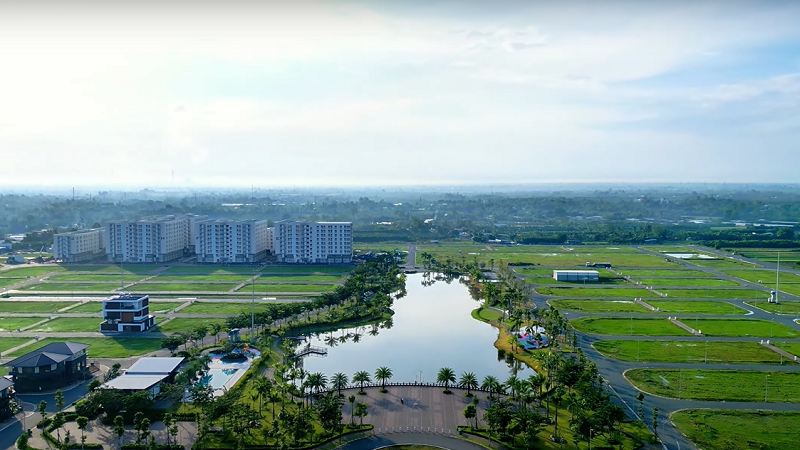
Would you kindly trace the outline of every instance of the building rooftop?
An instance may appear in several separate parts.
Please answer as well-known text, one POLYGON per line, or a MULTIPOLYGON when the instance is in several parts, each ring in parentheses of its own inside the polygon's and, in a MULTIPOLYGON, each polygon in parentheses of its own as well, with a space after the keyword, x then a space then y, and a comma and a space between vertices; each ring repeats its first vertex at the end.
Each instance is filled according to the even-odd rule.
POLYGON ((560 273, 574 273, 593 274, 598 274, 599 276, 599 272, 595 270, 553 270, 554 275, 555 274, 560 273))
POLYGON ((0 391, 3 391, 13 386, 13 382, 8 379, 4 377, 0 377, 0 391))
POLYGON ((124 374, 105 383, 101 386, 101 389, 132 390, 144 390, 149 388, 165 379, 168 375, 130 375, 124 374))
POLYGON ((128 369, 125 372, 126 376, 133 375, 168 375, 173 371, 183 362, 184 358, 180 357, 142 357, 128 369))
POLYGON ((67 232, 61 233, 56 234, 56 236, 62 236, 77 235, 91 233, 102 231, 104 230, 101 228, 96 228, 94 229, 86 229, 67 232))
POLYGON ((21 356, 5 364, 12 367, 40 367, 45 365, 56 364, 63 361, 89 347, 89 345, 75 342, 59 342, 49 344, 31 352, 21 356))
POLYGON ((138 300, 143 299, 149 297, 147 295, 139 294, 132 294, 125 293, 113 296, 103 301, 123 301, 138 300))

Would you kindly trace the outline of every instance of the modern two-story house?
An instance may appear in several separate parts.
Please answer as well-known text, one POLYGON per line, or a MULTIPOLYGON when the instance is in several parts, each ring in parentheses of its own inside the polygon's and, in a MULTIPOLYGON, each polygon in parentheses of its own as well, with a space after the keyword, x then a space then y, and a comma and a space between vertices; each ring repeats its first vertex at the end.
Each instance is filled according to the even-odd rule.
POLYGON ((149 297, 146 295, 122 294, 111 298, 102 302, 103 321, 100 325, 100 332, 143 332, 155 326, 155 317, 149 313, 149 297))

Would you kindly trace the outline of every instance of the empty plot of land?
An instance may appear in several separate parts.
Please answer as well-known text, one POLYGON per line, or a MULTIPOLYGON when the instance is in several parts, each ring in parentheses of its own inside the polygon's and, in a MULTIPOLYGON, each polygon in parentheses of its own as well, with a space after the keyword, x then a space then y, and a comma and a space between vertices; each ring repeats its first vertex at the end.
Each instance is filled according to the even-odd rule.
POLYGON ((160 339, 144 338, 45 338, 28 346, 24 347, 9 355, 11 357, 19 356, 42 347, 51 343, 62 342, 76 342, 86 344, 91 346, 86 350, 89 358, 124 358, 141 355, 161 349, 160 339))
POLYGON ((284 273, 297 274, 345 274, 349 273, 353 270, 353 266, 346 266, 348 265, 338 266, 266 266, 261 269, 261 274, 280 274, 284 273))
POLYGON ((210 275, 159 275, 156 277, 151 279, 152 282, 162 283, 169 282, 220 282, 239 283, 251 279, 254 274, 248 275, 218 274, 212 274, 210 275))
POLYGON ((612 272, 602 269, 584 268, 582 269, 574 267, 570 268, 544 268, 522 267, 512 267, 513 271, 521 275, 528 277, 548 277, 552 279, 554 270, 598 270, 601 276, 607 275, 608 276, 617 276, 612 272))
POLYGON ((766 299, 769 295, 768 291, 763 291, 748 289, 686 289, 662 288, 657 291, 667 294, 668 297, 677 298, 707 298, 730 299, 766 299))
POLYGON ((180 314, 239 314, 243 312, 250 313, 252 308, 255 308, 255 312, 266 311, 276 304, 272 303, 268 304, 264 303, 238 302, 196 302, 180 310, 180 314))
POLYGON ((741 284, 734 281, 710 278, 632 278, 636 281, 648 286, 652 286, 656 287, 663 286, 706 286, 710 287, 719 286, 732 286, 730 287, 740 286, 741 284))
POLYGON ((154 265, 123 264, 122 266, 118 265, 94 265, 87 266, 83 265, 69 266, 65 270, 75 271, 79 271, 101 273, 117 273, 143 275, 151 275, 164 266, 154 265))
POLYGON ((684 278, 701 277, 713 277, 714 275, 700 270, 666 269, 624 269, 619 270, 624 276, 639 277, 680 277, 684 278))
POLYGON ((647 303, 659 309, 659 312, 667 313, 686 314, 712 314, 716 315, 737 314, 747 314, 749 311, 726 302, 708 301, 651 300, 647 300, 647 303))
POLYGON ((609 263, 614 266, 651 267, 669 267, 675 265, 659 257, 641 253, 629 248, 613 248, 602 246, 593 247, 589 246, 576 247, 570 251, 562 247, 492 246, 490 252, 486 247, 470 246, 450 246, 432 247, 424 246, 417 249, 417 262, 422 263, 421 253, 428 253, 438 260, 465 258, 468 261, 477 260, 484 263, 489 263, 492 259, 496 263, 503 262, 521 265, 525 264, 574 268, 578 266, 586 267, 586 262, 595 263, 609 263))
POLYGON ((3 277, 34 277, 46 274, 52 272, 58 272, 67 270, 61 266, 57 266, 26 267, 16 268, 9 270, 0 272, 3 277))
POLYGON ((625 300, 577 300, 555 299, 548 301, 550 306, 557 309, 593 313, 649 313, 651 311, 633 301, 625 300))
POLYGON ((288 282, 336 282, 343 281, 345 277, 338 275, 262 275, 256 281, 262 283, 281 282, 279 283, 288 282))
POLYGON ((598 318, 589 317, 573 320, 568 323, 578 331, 592 334, 615 335, 664 336, 678 336, 691 335, 690 333, 669 321, 665 318, 654 318, 650 319, 646 318, 598 318))
POLYGON ((114 283, 119 285, 122 277, 122 283, 131 283, 142 279, 147 276, 127 273, 119 274, 108 273, 106 274, 91 274, 69 273, 59 273, 61 274, 51 276, 46 279, 49 281, 55 282, 70 281, 91 282, 114 283))
MULTIPOLYGON (((750 282, 757 283, 761 282, 767 287, 774 287, 776 280, 776 272, 772 270, 760 269, 755 269, 751 270, 723 270, 722 272, 728 275, 742 279, 750 282)), ((800 283, 800 275, 782 272, 779 279, 781 284, 786 283, 800 283)))
POLYGON ((4 357, 7 356, 5 352, 12 348, 16 347, 32 340, 31 338, 21 338, 7 337, 3 337, 0 341, 0 353, 2 353, 4 357))
POLYGON ((797 447, 797 431, 800 427, 800 412, 717 410, 698 409, 694 410, 682 410, 674 413, 669 417, 681 431, 700 448, 705 450, 760 449, 789 449, 797 447))
POLYGON ((689 400, 726 401, 765 401, 765 395, 768 402, 783 402, 796 403, 800 402, 800 371, 766 371, 671 369, 635 369, 625 372, 626 378, 639 389, 649 393, 671 398, 680 398, 689 400))
POLYGON ((800 261, 800 251, 787 251, 784 249, 780 250, 774 249, 749 249, 738 251, 743 256, 749 258, 767 262, 776 262, 779 258, 781 262, 796 262, 800 261))
POLYGON ((128 290, 145 293, 152 292, 226 292, 235 288, 238 284, 214 283, 138 283, 130 288, 125 288, 128 290))
POLYGON ((38 317, 0 317, 0 331, 14 331, 18 329, 21 329, 39 322, 45 319, 38 317))
POLYGON ((777 347, 794 355, 798 356, 798 360, 800 360, 800 343, 791 343, 779 342, 771 341, 771 344, 777 347))
MULTIPOLYGON (((334 290, 338 286, 333 284, 265 284, 257 283, 252 287, 257 293, 272 292, 329 292, 334 290)), ((251 291, 251 286, 249 285, 240 290, 240 292, 247 292, 251 291)))
POLYGON ((763 301, 754 301, 746 302, 746 304, 757 307, 772 313, 791 315, 800 315, 800 302, 781 301, 780 303, 770 303, 765 300, 763 301))
POLYGON ((156 331, 159 331, 165 334, 170 334, 186 332, 190 331, 201 325, 209 326, 214 323, 224 324, 224 320, 212 318, 205 319, 191 318, 177 318, 165 323, 162 325, 157 325, 156 331))
POLYGON ((767 339, 774 338, 796 338, 800 337, 800 328, 790 328, 787 326, 769 321, 754 319, 717 319, 695 318, 679 318, 680 321, 689 326, 701 331, 703 335, 710 336, 733 337, 750 337, 767 339))
POLYGON ((111 292, 120 287, 120 283, 56 283, 43 282, 31 285, 20 288, 21 291, 63 292, 79 292, 84 291, 107 292, 111 292))
POLYGON ((247 266, 228 266, 222 267, 201 265, 199 266, 173 266, 159 273, 163 276, 182 275, 237 275, 251 274, 259 269, 257 267, 247 266))
POLYGON ((607 288, 561 287, 539 287, 535 289, 539 294, 544 295, 558 297, 577 297, 588 298, 595 297, 608 298, 619 297, 626 298, 659 297, 647 289, 634 287, 628 288, 607 288))
POLYGON ((703 342, 694 340, 690 341, 652 341, 644 340, 640 341, 624 340, 602 340, 594 343, 593 347, 605 356, 626 361, 659 362, 670 363, 713 363, 736 364, 778 364, 782 362, 780 355, 755 342, 703 342))
POLYGON ((61 309, 77 303, 73 301, 0 301, 0 313, 54 313, 61 309))
POLYGON ((25 281, 28 279, 26 278, 0 278, 0 288, 1 288, 25 281))
POLYGON ((684 260, 689 263, 704 267, 713 268, 737 268, 757 267, 753 264, 742 262, 737 260, 725 259, 689 259, 691 260, 684 260))
POLYGON ((96 317, 87 318, 83 317, 79 318, 73 317, 58 317, 26 331, 37 332, 99 332, 100 324, 102 320, 96 317))

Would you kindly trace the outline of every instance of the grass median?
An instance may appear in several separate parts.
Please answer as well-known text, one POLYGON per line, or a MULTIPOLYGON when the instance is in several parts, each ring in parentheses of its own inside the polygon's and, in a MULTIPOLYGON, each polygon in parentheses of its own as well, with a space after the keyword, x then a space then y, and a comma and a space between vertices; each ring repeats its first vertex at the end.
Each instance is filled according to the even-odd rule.
POLYGON ((657 290, 665 294, 671 298, 705 298, 728 299, 765 299, 769 296, 769 292, 749 289, 684 289, 662 288, 657 290))
POLYGON ((592 313, 650 313, 651 311, 631 300, 583 300, 561 299, 548 300, 548 304, 552 307, 561 310, 565 310, 592 313))
POLYGON ((713 279, 714 275, 700 270, 666 269, 626 269, 628 268, 619 270, 624 276, 639 277, 679 277, 683 278, 702 277, 709 277, 713 279))
POLYGON ((569 324, 578 331, 591 334, 614 335, 622 336, 624 335, 647 336, 691 336, 689 332, 683 329, 664 318, 600 318, 588 317, 569 321, 569 324))
POLYGON ((780 355, 755 342, 702 342, 693 340, 689 341, 609 340, 603 340, 594 342, 593 347, 605 356, 625 361, 657 362, 662 363, 712 363, 735 364, 776 364, 786 363, 785 359, 781 359, 780 355))
POLYGON ((658 296, 646 289, 633 287, 629 288, 602 288, 580 287, 551 287, 538 287, 535 289, 538 294, 556 297, 575 297, 590 298, 594 297, 607 298, 653 298, 658 296))
POLYGON ((691 314, 735 315, 740 315, 747 314, 749 311, 730 303, 719 301, 691 301, 669 300, 654 300, 648 299, 646 302, 652 306, 658 308, 660 313, 691 314))
POLYGON ((22 329, 46 319, 42 317, 0 317, 0 331, 13 332, 18 329, 22 329))
POLYGON ((752 411, 696 409, 692 410, 681 410, 672 414, 670 418, 680 431, 699 447, 705 450, 749 450, 754 449, 771 450, 796 448, 798 444, 797 431, 800 427, 800 412, 752 411))
POLYGON ((790 315, 800 315, 800 302, 781 301, 780 303, 770 303, 766 301, 750 301, 745 303, 772 313, 790 315))
POLYGON ((773 338, 800 338, 800 330, 766 320, 750 319, 714 319, 698 318, 679 318, 680 321, 688 326, 701 331, 703 335, 707 336, 730 337, 748 337, 768 339, 773 338))
POLYGON ((661 286, 698 287, 720 287, 727 286, 731 287, 740 286, 741 284, 734 281, 710 278, 638 278, 632 278, 638 282, 642 283, 643 285, 657 287, 661 286))
POLYGON ((686 400, 761 402, 777 402, 800 403, 800 371, 759 371, 684 369, 634 369, 625 372, 625 377, 637 388, 647 393, 669 398, 678 398, 686 400))

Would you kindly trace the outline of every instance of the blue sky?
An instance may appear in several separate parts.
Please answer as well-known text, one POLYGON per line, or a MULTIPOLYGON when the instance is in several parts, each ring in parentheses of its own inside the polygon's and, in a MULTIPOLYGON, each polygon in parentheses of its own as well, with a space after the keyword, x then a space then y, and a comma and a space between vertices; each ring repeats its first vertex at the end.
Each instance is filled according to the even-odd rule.
POLYGON ((37 162, 37 173, 16 170, 3 176, 6 184, 169 186, 260 186, 537 183, 542 182, 797 182, 800 147, 800 2, 525 1, 471 2, 442 1, 262 2, 87 2, 20 4, 0 0, 0 53, 4 60, 0 81, 0 155, 37 162))

